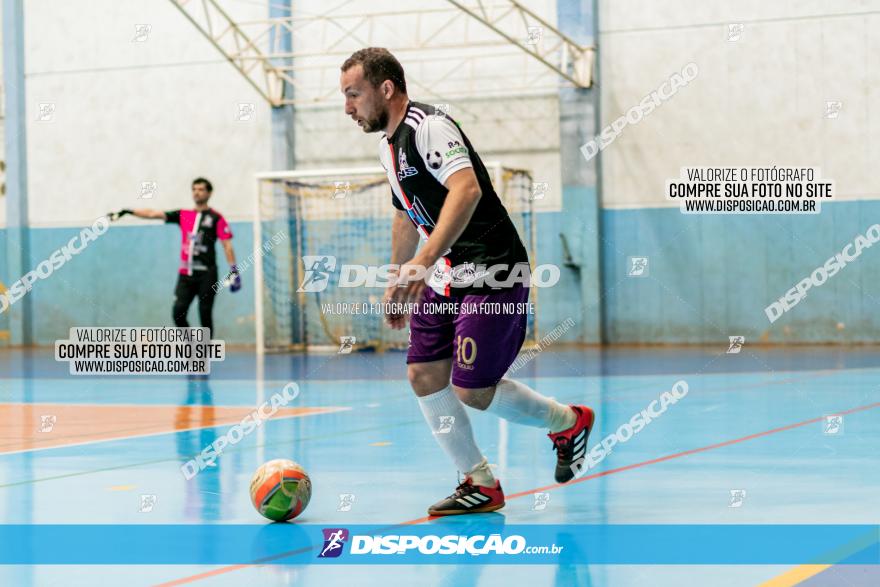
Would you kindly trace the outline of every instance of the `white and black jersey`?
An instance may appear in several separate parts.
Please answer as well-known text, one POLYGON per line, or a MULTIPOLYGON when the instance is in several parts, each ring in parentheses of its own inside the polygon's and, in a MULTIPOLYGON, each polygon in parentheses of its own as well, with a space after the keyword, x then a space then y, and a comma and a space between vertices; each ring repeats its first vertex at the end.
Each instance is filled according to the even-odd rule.
POLYGON ((474 293, 486 293, 492 289, 484 285, 457 287, 474 281, 476 271, 500 265, 507 267, 494 273, 496 281, 504 281, 517 264, 528 264, 527 253, 507 212, 493 188, 489 175, 482 161, 456 122, 444 113, 437 113, 433 106, 410 101, 404 120, 391 136, 384 135, 380 141, 380 160, 391 184, 393 206, 406 212, 423 239, 427 239, 435 226, 448 191, 444 184, 453 173, 468 166, 474 169, 482 195, 468 224, 459 238, 437 263, 438 267, 431 285, 440 295, 459 296, 474 293))

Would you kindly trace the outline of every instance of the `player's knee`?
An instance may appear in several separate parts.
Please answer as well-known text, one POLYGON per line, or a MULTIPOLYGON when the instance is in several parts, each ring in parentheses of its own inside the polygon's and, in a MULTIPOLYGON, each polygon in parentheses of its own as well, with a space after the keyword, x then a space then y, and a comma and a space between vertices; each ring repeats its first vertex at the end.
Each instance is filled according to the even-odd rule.
POLYGON ((172 313, 175 326, 180 327, 188 327, 187 316, 187 309, 182 307, 175 306, 172 313))
POLYGON ((459 398, 461 402, 470 407, 479 410, 486 410, 491 403, 493 396, 493 388, 470 389, 457 386, 453 386, 454 391, 459 398))
POLYGON ((448 374, 441 373, 434 369, 425 368, 423 364, 415 363, 409 365, 407 370, 409 382, 412 388, 417 395, 422 396, 430 394, 442 389, 449 384, 448 374))

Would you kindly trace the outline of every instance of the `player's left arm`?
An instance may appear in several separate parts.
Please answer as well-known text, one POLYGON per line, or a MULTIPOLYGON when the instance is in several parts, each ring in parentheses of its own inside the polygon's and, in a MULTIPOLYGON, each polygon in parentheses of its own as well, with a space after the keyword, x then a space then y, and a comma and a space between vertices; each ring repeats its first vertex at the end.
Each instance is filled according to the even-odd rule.
POLYGON ((234 268, 236 265, 236 259, 234 251, 232 244, 231 239, 227 240, 222 240, 221 243, 227 260, 230 266, 234 268))
POLYGON ((225 280, 229 287, 231 292, 236 292, 240 290, 241 286, 241 278, 237 267, 235 253, 232 244, 232 232, 226 220, 221 216, 217 224, 217 234, 222 246, 227 260, 230 266, 230 271, 225 280))

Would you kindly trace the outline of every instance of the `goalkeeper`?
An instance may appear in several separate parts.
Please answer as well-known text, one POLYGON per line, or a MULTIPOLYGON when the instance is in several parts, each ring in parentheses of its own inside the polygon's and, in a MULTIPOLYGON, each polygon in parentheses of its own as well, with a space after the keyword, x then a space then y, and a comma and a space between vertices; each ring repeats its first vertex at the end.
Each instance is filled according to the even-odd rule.
POLYGON ((165 222, 179 225, 182 237, 179 272, 172 315, 175 325, 179 327, 189 327, 186 316, 196 295, 199 299, 199 313, 201 326, 209 328, 213 338, 213 323, 212 312, 218 278, 215 249, 216 240, 220 241, 231 269, 225 281, 233 293, 241 289, 241 279, 236 265, 235 256, 231 241, 233 235, 227 222, 221 214, 207 205, 213 190, 211 182, 201 177, 192 181, 192 196, 195 205, 194 209, 179 209, 165 212, 153 209, 125 209, 108 215, 114 221, 128 214, 147 219, 159 219, 165 222))

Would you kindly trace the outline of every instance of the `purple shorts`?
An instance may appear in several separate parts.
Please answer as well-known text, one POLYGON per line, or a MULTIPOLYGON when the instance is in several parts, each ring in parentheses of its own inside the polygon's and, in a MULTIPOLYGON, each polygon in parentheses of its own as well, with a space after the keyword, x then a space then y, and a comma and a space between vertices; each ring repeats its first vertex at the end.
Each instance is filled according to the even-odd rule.
POLYGON ((515 359, 524 341, 527 327, 529 289, 521 285, 484 295, 469 295, 454 298, 440 295, 428 286, 417 310, 410 318, 410 339, 406 364, 436 361, 452 357, 452 384, 464 388, 473 389, 493 386, 502 378, 515 359))

